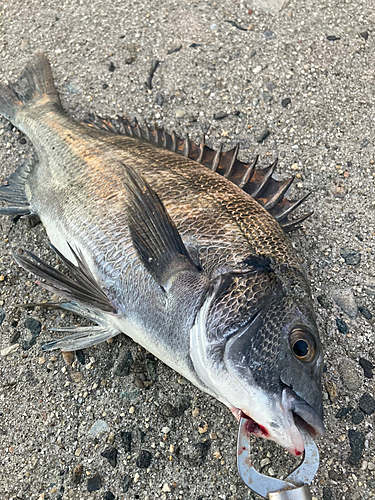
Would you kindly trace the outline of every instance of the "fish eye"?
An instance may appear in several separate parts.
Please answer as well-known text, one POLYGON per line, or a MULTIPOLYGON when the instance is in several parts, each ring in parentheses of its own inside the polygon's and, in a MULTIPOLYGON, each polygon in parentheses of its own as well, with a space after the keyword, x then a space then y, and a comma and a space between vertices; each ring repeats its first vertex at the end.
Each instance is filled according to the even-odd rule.
POLYGON ((293 352, 297 359, 303 362, 309 362, 313 360, 315 356, 316 350, 316 343, 314 338, 308 331, 301 329, 296 329, 291 332, 289 340, 291 348, 293 352))

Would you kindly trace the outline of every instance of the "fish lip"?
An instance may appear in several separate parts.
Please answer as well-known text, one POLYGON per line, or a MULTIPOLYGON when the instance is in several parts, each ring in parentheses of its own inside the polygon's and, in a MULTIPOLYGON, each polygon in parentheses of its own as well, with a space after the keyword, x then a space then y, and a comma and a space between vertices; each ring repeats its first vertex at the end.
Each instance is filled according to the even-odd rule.
POLYGON ((295 393, 290 387, 283 384, 283 389, 279 403, 279 407, 284 417, 283 420, 286 425, 285 429, 290 440, 288 446, 275 439, 271 430, 264 427, 243 410, 232 407, 232 412, 237 420, 244 418, 249 420, 248 431, 258 437, 269 439, 275 441, 285 447, 293 456, 300 456, 304 450, 304 440, 300 431, 303 428, 314 437, 319 436, 324 436, 325 431, 322 419, 314 409, 302 398, 295 393))
MULTIPOLYGON (((325 430, 322 418, 318 414, 311 405, 308 404, 304 399, 299 396, 289 387, 285 386, 282 392, 282 405, 285 411, 291 414, 289 417, 293 416, 294 424, 297 428, 304 426, 313 437, 318 436, 324 437, 325 430)), ((288 418, 289 422, 292 419, 288 418)))

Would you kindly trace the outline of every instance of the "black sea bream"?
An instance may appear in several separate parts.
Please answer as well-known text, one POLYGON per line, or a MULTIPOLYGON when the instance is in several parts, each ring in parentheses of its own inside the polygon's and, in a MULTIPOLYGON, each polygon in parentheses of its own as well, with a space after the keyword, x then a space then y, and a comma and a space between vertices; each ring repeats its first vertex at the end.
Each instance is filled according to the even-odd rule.
POLYGON ((237 160, 237 149, 228 152, 214 151, 202 143, 198 145, 165 132, 132 125, 125 119, 78 123, 65 114, 54 86, 49 64, 45 56, 38 53, 14 84, 0 86, 0 113, 29 137, 35 149, 35 161, 22 165, 0 192, 1 214, 36 215, 40 218, 57 253, 67 266, 70 278, 23 249, 15 257, 19 264, 45 280, 45 287, 67 299, 63 307, 92 320, 97 326, 72 328, 68 337, 48 343, 43 348, 70 351, 92 346, 123 332, 200 388, 228 406, 237 418, 245 415, 253 420, 251 428, 255 434, 275 441, 297 456, 305 448, 294 418, 302 418, 315 433, 323 434, 321 384, 322 354, 308 280, 286 232, 299 225, 302 219, 290 221, 287 216, 301 201, 292 202, 283 197, 292 180, 278 181, 271 177, 275 165, 258 170, 237 160))

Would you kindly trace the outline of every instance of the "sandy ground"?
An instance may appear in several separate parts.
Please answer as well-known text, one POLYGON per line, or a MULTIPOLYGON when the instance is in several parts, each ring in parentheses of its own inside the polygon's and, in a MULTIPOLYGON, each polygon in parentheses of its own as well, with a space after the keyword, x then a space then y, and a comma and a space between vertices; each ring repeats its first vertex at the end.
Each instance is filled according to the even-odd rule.
MULTIPOLYGON (((292 196, 313 192, 305 206, 316 212, 292 238, 308 268, 325 353, 324 396, 327 435, 318 441, 322 462, 312 488, 314 498, 360 500, 375 497, 374 383, 370 364, 375 362, 375 344, 373 326, 375 283, 375 203, 373 193, 375 177, 374 123, 375 23, 374 2, 292 0, 284 11, 274 16, 257 11, 250 13, 247 5, 230 2, 118 1, 108 2, 8 0, 0 11, 1 81, 14 80, 33 53, 40 50, 49 56, 63 104, 69 114, 79 120, 91 113, 107 116, 124 114, 198 139, 205 131, 208 143, 229 147, 240 141, 243 160, 259 154, 261 167, 278 157, 280 177, 297 174, 292 196), (159 61, 150 90, 145 85, 153 60, 159 61)), ((236 470, 236 423, 229 411, 122 335, 112 342, 84 351, 68 366, 59 353, 42 353, 40 346, 57 335, 47 329, 73 323, 78 319, 57 310, 16 308, 17 304, 49 299, 51 295, 35 285, 35 279, 12 262, 11 253, 20 245, 55 263, 43 227, 7 217, 0 217, 1 350, 19 343, 17 351, 0 358, 0 499, 234 499, 257 498, 243 484, 236 470)), ((0 119, 0 176, 3 181, 33 151, 30 143, 4 119, 0 119)), ((282 476, 295 462, 281 449, 265 441, 253 440, 254 457, 265 473, 282 476)))

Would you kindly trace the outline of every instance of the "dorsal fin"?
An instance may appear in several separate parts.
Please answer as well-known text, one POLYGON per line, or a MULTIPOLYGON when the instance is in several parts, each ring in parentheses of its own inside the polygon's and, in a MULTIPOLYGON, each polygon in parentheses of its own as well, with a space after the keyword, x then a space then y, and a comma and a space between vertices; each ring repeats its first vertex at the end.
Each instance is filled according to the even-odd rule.
POLYGON ((309 212, 296 219, 288 219, 289 215, 306 199, 309 193, 299 200, 293 201, 283 197, 293 182, 294 176, 284 181, 277 180, 272 176, 277 165, 277 160, 270 166, 260 169, 255 168, 258 160, 258 156, 250 163, 241 162, 237 157, 239 149, 238 145, 231 150, 223 152, 221 148, 214 150, 206 145, 204 136, 199 144, 192 142, 187 135, 185 139, 178 136, 174 133, 170 134, 163 129, 150 129, 147 124, 142 128, 136 120, 132 123, 126 118, 106 119, 90 115, 82 124, 99 129, 147 140, 159 146, 187 157, 205 166, 223 176, 241 188, 250 195, 261 205, 272 214, 287 233, 300 228, 302 222, 314 212, 309 212))

